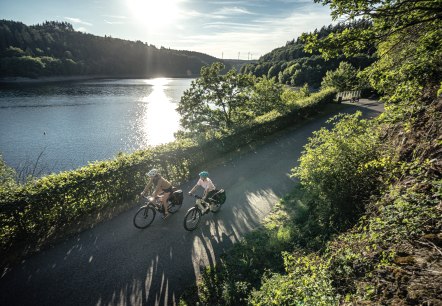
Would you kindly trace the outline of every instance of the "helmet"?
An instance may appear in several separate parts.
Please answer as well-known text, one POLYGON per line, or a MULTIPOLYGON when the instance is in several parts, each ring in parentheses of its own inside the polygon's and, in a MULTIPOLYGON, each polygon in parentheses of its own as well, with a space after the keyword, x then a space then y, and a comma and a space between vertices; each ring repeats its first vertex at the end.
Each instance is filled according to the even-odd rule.
POLYGON ((208 177, 209 175, 210 174, 206 171, 203 171, 199 173, 199 176, 204 177, 208 177))
POLYGON ((153 177, 159 174, 158 170, 156 169, 151 169, 147 174, 147 176, 152 177, 153 177))

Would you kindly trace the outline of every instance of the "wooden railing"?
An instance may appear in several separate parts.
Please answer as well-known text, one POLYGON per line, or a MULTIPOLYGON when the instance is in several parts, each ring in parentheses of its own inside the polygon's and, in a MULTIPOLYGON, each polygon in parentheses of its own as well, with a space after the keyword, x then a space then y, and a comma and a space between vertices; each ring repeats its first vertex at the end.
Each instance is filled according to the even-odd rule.
POLYGON ((355 90, 357 91, 345 91, 337 93, 336 98, 336 99, 338 102, 339 103, 343 101, 348 100, 351 102, 358 102, 361 95, 361 91, 359 90, 355 90))

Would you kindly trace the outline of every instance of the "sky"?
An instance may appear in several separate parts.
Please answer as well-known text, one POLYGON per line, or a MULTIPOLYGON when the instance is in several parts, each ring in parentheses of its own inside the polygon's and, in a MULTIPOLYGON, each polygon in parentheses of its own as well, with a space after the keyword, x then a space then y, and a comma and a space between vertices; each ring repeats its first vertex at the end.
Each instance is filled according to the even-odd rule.
POLYGON ((108 36, 135 41, 140 41, 160 47, 201 52, 218 58, 247 60, 256 59, 298 37, 305 32, 310 32, 332 23, 329 8, 309 0, 241 0, 237 1, 207 0, 0 0, 0 19, 19 21, 27 25, 41 24, 45 21, 63 21, 71 23, 75 30, 100 36, 108 36))

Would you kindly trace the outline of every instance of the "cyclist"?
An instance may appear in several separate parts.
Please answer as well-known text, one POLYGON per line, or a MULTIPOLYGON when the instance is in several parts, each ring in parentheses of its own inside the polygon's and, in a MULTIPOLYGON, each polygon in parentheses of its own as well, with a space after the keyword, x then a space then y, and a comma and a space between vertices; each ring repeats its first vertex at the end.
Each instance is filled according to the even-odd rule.
POLYGON ((203 199, 210 198, 215 192, 216 194, 215 186, 209 177, 208 178, 209 174, 207 171, 203 171, 199 173, 199 177, 200 177, 196 185, 189 191, 189 195, 192 195, 197 187, 200 186, 204 189, 203 199))
POLYGON ((146 186, 141 194, 143 197, 147 194, 151 186, 155 186, 155 190, 152 196, 157 197, 162 193, 161 201, 164 211, 163 219, 166 219, 169 215, 167 207, 167 201, 169 197, 172 192, 172 188, 173 188, 172 184, 161 176, 157 169, 151 169, 147 174, 150 179, 146 186))

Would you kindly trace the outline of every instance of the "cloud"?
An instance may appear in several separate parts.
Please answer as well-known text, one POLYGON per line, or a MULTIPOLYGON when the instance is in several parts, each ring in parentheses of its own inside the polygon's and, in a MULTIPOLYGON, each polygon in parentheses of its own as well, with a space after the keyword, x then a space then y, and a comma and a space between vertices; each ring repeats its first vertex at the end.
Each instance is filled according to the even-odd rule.
POLYGON ((89 30, 83 27, 79 27, 75 29, 77 31, 87 33, 88 31, 89 30))
POLYGON ((89 26, 92 26, 92 24, 88 22, 84 21, 80 20, 82 19, 69 17, 64 17, 64 18, 72 23, 77 24, 89 26))
POLYGON ((144 36, 145 40, 155 45, 169 46, 174 49, 189 50, 206 53, 221 58, 238 58, 238 52, 241 59, 257 58, 277 48, 285 45, 287 41, 295 39, 305 32, 310 32, 332 22, 329 7, 313 3, 311 0, 301 0, 219 1, 189 1, 180 7, 180 16, 169 29, 164 28, 160 31, 150 31, 145 37, 146 30, 136 36, 144 36))
POLYGON ((174 41, 173 44, 179 44, 183 48, 207 53, 220 58, 238 58, 238 53, 240 53, 240 59, 248 59, 251 57, 255 59, 274 49, 285 45, 286 42, 295 39, 305 32, 310 32, 332 22, 328 9, 323 7, 315 10, 297 7, 285 17, 275 15, 261 16, 257 15, 250 19, 245 23, 239 22, 217 21, 206 22, 201 29, 208 30, 198 35, 190 35, 174 41))
POLYGON ((214 13, 214 15, 240 15, 245 14, 250 15, 254 14, 254 13, 246 9, 238 7, 224 7, 214 13))
POLYGON ((113 25, 115 24, 119 25, 120 24, 126 24, 126 19, 129 19, 125 16, 109 15, 103 15, 101 16, 105 17, 104 22, 107 24, 113 25), (106 19, 108 18, 112 20, 110 20, 106 19))
POLYGON ((129 17, 125 16, 109 15, 102 15, 103 17, 115 19, 126 19, 129 17))
POLYGON ((111 21, 104 19, 104 22, 107 24, 113 25, 116 24, 125 24, 125 22, 121 21, 111 21))

